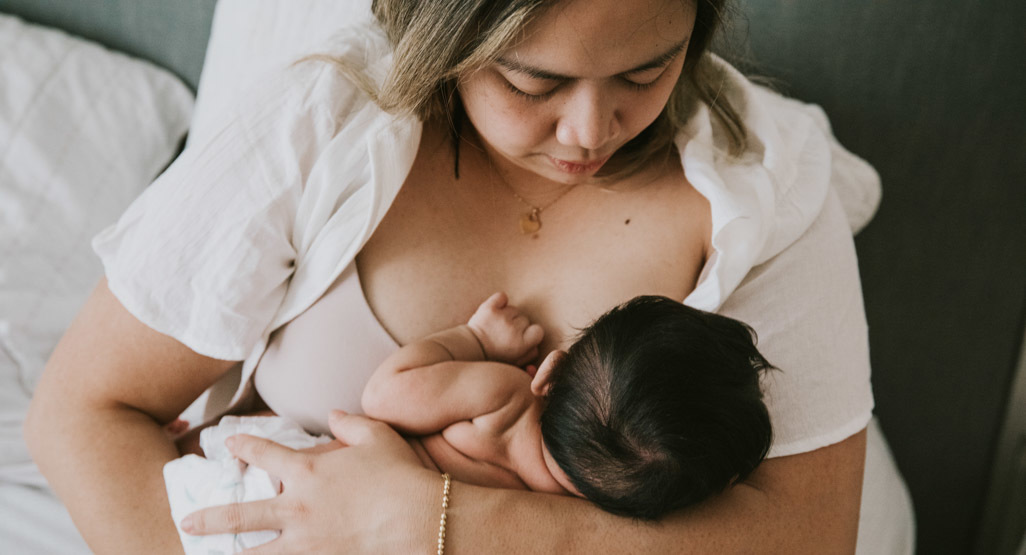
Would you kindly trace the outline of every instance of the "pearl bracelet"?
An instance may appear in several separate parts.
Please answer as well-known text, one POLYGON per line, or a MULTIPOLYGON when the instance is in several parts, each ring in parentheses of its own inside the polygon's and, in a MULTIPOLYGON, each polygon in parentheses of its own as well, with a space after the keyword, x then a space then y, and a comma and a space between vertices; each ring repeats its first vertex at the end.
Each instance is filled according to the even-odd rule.
POLYGON ((450 475, 447 473, 442 473, 442 477, 444 481, 442 501, 442 510, 440 519, 440 523, 437 546, 437 555, 443 555, 444 553, 445 536, 446 530, 447 510, 449 502, 449 497, 451 481, 450 475))

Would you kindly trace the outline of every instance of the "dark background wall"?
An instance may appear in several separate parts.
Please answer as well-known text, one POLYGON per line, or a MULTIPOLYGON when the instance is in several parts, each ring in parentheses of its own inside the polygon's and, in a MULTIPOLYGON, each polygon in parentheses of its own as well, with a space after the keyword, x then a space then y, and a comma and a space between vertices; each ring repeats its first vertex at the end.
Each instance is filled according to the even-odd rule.
POLYGON ((748 57, 755 72, 774 78, 780 91, 824 107, 841 142, 876 166, 883 181, 883 200, 875 220, 856 238, 869 321, 877 415, 911 491, 918 519, 918 553, 971 553, 976 540, 997 437, 1026 321, 1026 4, 1020 0, 738 0, 742 17, 734 23, 726 51, 748 57))

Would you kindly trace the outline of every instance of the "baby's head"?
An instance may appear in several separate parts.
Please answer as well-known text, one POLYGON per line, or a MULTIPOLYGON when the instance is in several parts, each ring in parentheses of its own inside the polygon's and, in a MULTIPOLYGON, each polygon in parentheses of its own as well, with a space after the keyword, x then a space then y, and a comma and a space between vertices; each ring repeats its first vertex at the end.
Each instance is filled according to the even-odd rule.
POLYGON ((553 354, 538 370, 547 404, 541 418, 541 431, 547 451, 580 494, 611 513, 652 520, 677 509, 694 504, 745 478, 765 457, 771 441, 770 419, 759 387, 760 372, 771 367, 755 348, 754 332, 745 324, 730 318, 693 309, 665 297, 641 296, 613 309, 586 328, 565 355, 553 354))

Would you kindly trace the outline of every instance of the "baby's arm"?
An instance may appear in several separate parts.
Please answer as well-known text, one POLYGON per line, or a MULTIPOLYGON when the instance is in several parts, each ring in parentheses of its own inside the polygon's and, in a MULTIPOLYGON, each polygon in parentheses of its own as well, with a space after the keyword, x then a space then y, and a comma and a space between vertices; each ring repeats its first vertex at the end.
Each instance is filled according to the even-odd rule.
POLYGON ((442 331, 405 346, 387 359, 376 371, 365 388, 362 401, 367 416, 384 421, 405 433, 421 435, 437 432, 454 423, 495 412, 529 393, 530 376, 512 364, 524 364, 537 356, 537 348, 543 336, 541 327, 528 321, 516 308, 508 304, 505 294, 497 293, 484 302, 467 324, 442 331))

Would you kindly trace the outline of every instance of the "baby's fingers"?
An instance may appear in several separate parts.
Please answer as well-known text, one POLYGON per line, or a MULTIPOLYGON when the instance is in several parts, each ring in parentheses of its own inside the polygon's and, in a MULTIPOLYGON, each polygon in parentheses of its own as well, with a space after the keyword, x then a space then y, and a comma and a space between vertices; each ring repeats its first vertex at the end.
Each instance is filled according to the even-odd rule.
POLYGON ((524 344, 529 347, 535 347, 540 344, 544 336, 544 329, 538 324, 532 324, 527 327, 523 334, 524 344))
POLYGON ((480 308, 495 310, 500 310, 507 306, 508 302, 508 298, 506 294, 500 291, 493 294, 480 305, 480 308))
POLYGON ((520 314, 521 315, 516 315, 512 318, 511 323, 514 329, 518 331, 523 332, 528 328, 530 324, 530 320, 524 315, 520 314))
MULTIPOLYGON (((513 365, 520 367, 525 367, 539 356, 539 349, 536 347, 532 347, 518 360, 513 365)), ((533 373, 528 370, 528 374, 533 377, 533 373)))

